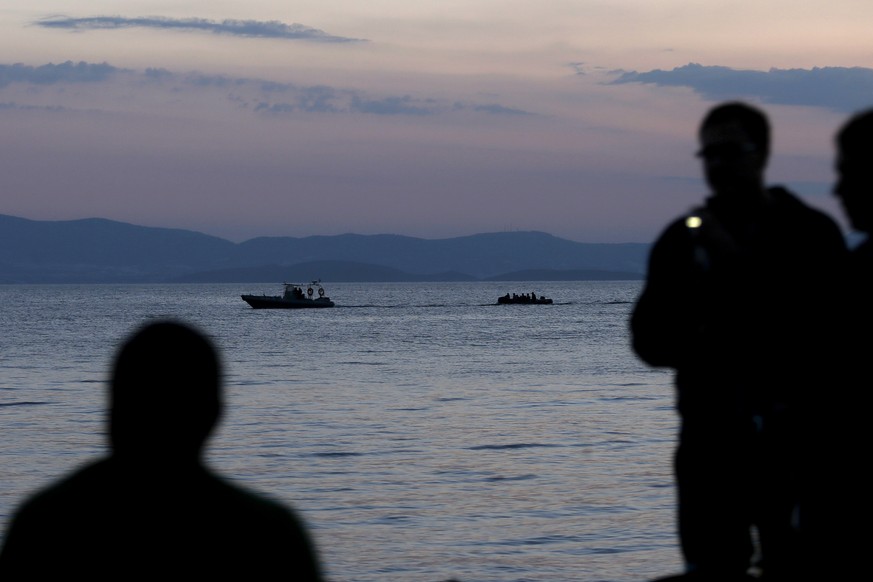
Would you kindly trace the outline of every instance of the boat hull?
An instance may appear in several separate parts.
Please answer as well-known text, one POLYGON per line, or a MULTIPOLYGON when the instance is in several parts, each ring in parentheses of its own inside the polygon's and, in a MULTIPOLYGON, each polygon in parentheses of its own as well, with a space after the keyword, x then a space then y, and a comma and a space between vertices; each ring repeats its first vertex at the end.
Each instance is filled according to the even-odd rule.
POLYGON ((498 304, 527 305, 548 305, 553 304, 553 300, 550 298, 539 298, 534 300, 529 298, 519 297, 513 298, 499 297, 497 301, 498 304))
POLYGON ((253 295, 244 295, 240 297, 254 309, 294 309, 323 308, 334 307, 334 302, 325 297, 321 297, 314 299, 301 299, 287 298, 279 296, 253 295))

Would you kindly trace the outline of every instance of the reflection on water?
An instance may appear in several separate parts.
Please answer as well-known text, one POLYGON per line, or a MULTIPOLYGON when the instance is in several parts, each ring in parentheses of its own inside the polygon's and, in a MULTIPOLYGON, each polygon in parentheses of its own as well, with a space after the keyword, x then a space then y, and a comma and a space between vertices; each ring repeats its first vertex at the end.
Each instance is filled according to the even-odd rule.
POLYGON ((0 526, 25 494, 103 450, 104 380, 117 342, 145 318, 174 316, 197 324, 214 337, 226 360, 228 412, 210 447, 210 462, 224 473, 296 506, 310 523, 332 581, 459 579, 469 581, 556 580, 642 580, 678 570, 670 465, 675 427, 669 374, 647 369, 629 353, 625 321, 640 283, 531 283, 326 284, 336 309, 291 311, 254 311, 239 299, 239 293, 273 293, 275 285, 81 286, 0 286, 6 332, 0 339, 0 419, 5 437, 0 442, 0 526), (498 295, 532 290, 554 298, 555 306, 495 305, 498 295))

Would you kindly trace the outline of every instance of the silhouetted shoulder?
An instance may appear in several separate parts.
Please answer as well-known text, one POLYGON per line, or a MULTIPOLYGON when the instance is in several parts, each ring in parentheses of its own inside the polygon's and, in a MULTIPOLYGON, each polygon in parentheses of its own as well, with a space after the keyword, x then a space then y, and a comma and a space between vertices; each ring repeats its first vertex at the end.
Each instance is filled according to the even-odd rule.
POLYGON ((873 267, 873 242, 868 238, 856 247, 854 249, 852 253, 854 259, 854 263, 859 267, 866 266, 868 269, 873 267))
POLYGON ((644 362, 657 367, 680 367, 684 362, 696 359, 695 336, 688 331, 694 327, 692 307, 697 300, 697 274, 694 270, 694 261, 692 240, 685 223, 685 216, 675 220, 666 227, 653 244, 648 260, 646 284, 634 307, 629 322, 633 350, 644 362))
POLYGON ((794 220, 801 219, 813 223, 820 229, 834 236, 838 236, 840 240, 844 240, 840 229, 834 219, 822 211, 810 206, 793 193, 782 187, 772 187, 769 191, 774 200, 778 214, 788 220, 794 220))
POLYGON ((158 575, 169 570, 198 577, 235 575, 255 579, 281 572, 296 580, 321 580, 320 568, 314 547, 300 518, 284 505, 230 483, 201 468, 188 475, 168 479, 123 466, 113 460, 104 460, 88 466, 34 496, 22 506, 11 524, 0 559, 0 573, 4 579, 34 579, 61 574, 71 578, 77 573, 91 579, 125 578, 130 572, 130 566, 137 563, 137 573, 158 575))

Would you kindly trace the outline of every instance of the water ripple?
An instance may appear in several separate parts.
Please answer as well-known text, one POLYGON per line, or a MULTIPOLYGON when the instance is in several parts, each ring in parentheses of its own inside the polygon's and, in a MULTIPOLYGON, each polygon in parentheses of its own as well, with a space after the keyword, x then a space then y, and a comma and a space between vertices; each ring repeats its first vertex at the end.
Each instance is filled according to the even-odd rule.
POLYGON ((511 444, 489 445, 480 445, 469 447, 469 450, 510 450, 532 448, 556 448, 566 446, 564 445, 533 443, 509 443, 511 444))

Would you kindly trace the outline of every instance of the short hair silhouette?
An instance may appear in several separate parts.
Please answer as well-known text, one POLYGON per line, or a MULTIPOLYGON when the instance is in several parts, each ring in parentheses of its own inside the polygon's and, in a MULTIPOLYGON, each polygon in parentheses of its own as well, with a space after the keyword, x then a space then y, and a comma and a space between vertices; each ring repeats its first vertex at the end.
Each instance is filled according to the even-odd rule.
POLYGON ((316 553, 303 523, 291 509, 220 478, 201 462, 204 444, 222 413, 220 356, 206 336, 190 326, 174 321, 160 321, 144 325, 123 344, 115 359, 110 388, 109 434, 112 452, 108 457, 88 464, 27 500, 13 517, 0 552, 0 577, 4 580, 64 578, 123 579, 131 576, 156 577, 170 572, 199 579, 208 578, 264 579, 275 575, 308 582, 319 582, 322 578, 316 553))
POLYGON ((841 128, 838 132, 836 137, 839 148, 843 151, 850 151, 854 153, 865 153, 869 154, 873 153, 873 108, 856 114, 849 119, 841 128))
POLYGON ((744 129, 748 136, 754 144, 765 156, 769 154, 770 148, 770 125, 766 114, 757 108, 742 102, 728 102, 711 109, 701 122, 700 129, 701 134, 707 128, 730 123, 735 123, 744 129))
POLYGON ((837 179, 833 192, 840 201, 845 215, 852 229, 869 235, 852 253, 854 266, 852 270, 858 284, 865 288, 864 281, 868 275, 871 255, 873 255, 873 244, 869 236, 873 231, 873 109, 868 109, 852 116, 839 130, 836 135, 837 155, 836 161, 837 179))
POLYGON ((161 459, 165 462, 190 461, 201 453, 204 444, 222 413, 222 403, 220 391, 221 371, 216 349, 206 337, 189 327, 178 323, 165 321, 146 326, 125 343, 117 355, 111 382, 110 439, 114 454, 161 459))

